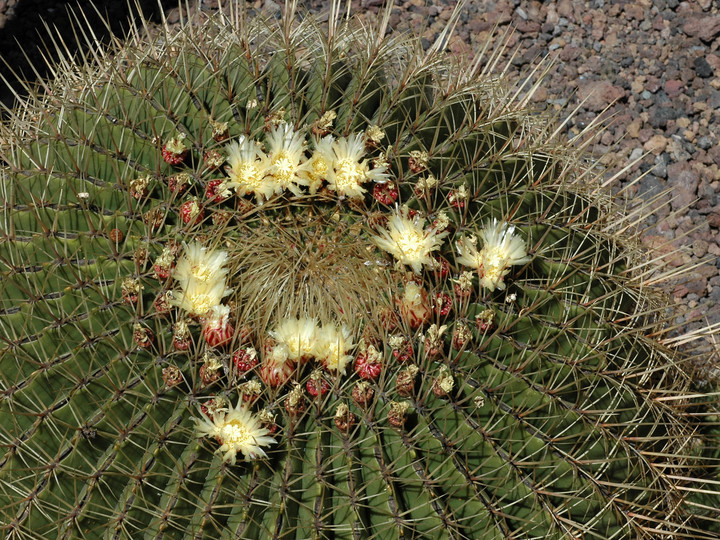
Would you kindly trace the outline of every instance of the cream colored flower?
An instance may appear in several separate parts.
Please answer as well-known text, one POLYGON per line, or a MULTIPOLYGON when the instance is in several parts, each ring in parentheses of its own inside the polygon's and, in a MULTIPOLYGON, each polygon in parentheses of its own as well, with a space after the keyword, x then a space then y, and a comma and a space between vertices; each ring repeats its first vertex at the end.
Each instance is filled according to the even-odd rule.
POLYGON ((280 191, 288 189, 297 196, 302 195, 299 185, 308 185, 308 180, 300 173, 306 168, 305 164, 304 141, 301 135, 293 130, 289 124, 282 123, 270 130, 267 138, 268 156, 268 168, 266 172, 269 176, 276 189, 280 191))
POLYGON ((434 221, 434 225, 437 230, 445 230, 450 224, 450 217, 442 210, 438 212, 434 221))
POLYGON ((296 361, 305 356, 314 356, 315 354, 317 335, 320 330, 315 320, 307 318, 286 318, 281 321, 274 331, 270 331, 270 335, 275 339, 277 343, 286 345, 288 349, 288 357, 292 360, 296 361))
POLYGON ((211 250, 196 242, 184 245, 183 255, 178 262, 172 275, 184 288, 186 283, 191 280, 195 280, 199 282, 208 283, 218 281, 224 281, 228 273, 228 269, 224 266, 227 262, 229 258, 227 251, 215 250, 211 250))
POLYGON ((474 237, 459 239, 456 244, 459 255, 457 262, 463 265, 476 268, 480 277, 480 285, 492 291, 496 289, 504 290, 503 277, 509 273, 510 266, 527 263, 529 259, 525 242, 519 237, 514 235, 515 227, 493 219, 492 223, 488 223, 479 233, 483 247, 479 251, 476 246, 476 241, 474 237))
POLYGON ((174 293, 172 303, 194 315, 203 316, 212 308, 219 305, 224 297, 231 293, 232 289, 226 287, 224 280, 206 281, 202 281, 195 279, 191 279, 186 282, 181 291, 174 293))
POLYGON ((349 329, 344 326, 339 328, 332 324, 324 324, 317 334, 315 356, 317 360, 321 361, 328 370, 337 372, 344 375, 346 371, 346 367, 351 361, 353 357, 345 353, 353 347, 349 329))
POLYGON ((312 156, 308 159, 304 168, 300 171, 300 175, 308 182, 310 194, 315 194, 322 184, 323 180, 327 178, 328 172, 332 170, 334 166, 333 137, 329 135, 328 136, 314 140, 314 148, 312 156))
POLYGON ((433 323, 427 330, 425 334, 420 334, 418 337, 418 341, 426 344, 426 348, 442 346, 442 337, 448 329, 448 325, 444 325, 438 326, 437 324, 433 323))
POLYGON ((242 135, 238 141, 228 144, 225 148, 228 165, 226 169, 229 179, 228 186, 236 189, 237 195, 254 194, 258 202, 268 198, 277 190, 274 182, 265 176, 269 165, 267 156, 257 147, 254 141, 242 135))
POLYGON ((406 340, 405 336, 398 334, 392 335, 388 338, 387 343, 391 349, 400 349, 406 345, 406 340))
POLYGON ((239 400, 236 407, 231 406, 226 410, 220 409, 215 412, 212 421, 204 414, 195 420, 197 433, 201 437, 217 438, 221 445, 216 451, 223 454, 223 459, 235 466, 237 453, 242 453, 246 462, 260 458, 267 457, 263 448, 277 442, 273 437, 269 437, 270 431, 261 425, 261 420, 242 405, 242 400, 239 400))
POLYGON ((387 229, 380 231, 380 236, 373 237, 373 241, 378 247, 391 254, 394 258, 402 263, 412 267, 415 273, 420 273, 423 265, 429 265, 433 263, 430 253, 441 247, 443 238, 447 236, 447 232, 438 233, 434 228, 424 229, 425 219, 417 217, 408 218, 406 208, 401 211, 398 211, 388 219, 387 229))
POLYGON ((348 137, 341 137, 333 143, 334 163, 328 174, 327 178, 329 187, 340 195, 350 197, 360 197, 367 191, 360 185, 370 181, 383 183, 389 178, 385 171, 385 167, 378 167, 370 169, 367 160, 363 158, 365 151, 365 146, 363 134, 355 134, 348 137))
POLYGON ((220 304, 211 307, 205 315, 205 325, 211 328, 224 328, 227 326, 230 313, 230 307, 225 305, 220 304))

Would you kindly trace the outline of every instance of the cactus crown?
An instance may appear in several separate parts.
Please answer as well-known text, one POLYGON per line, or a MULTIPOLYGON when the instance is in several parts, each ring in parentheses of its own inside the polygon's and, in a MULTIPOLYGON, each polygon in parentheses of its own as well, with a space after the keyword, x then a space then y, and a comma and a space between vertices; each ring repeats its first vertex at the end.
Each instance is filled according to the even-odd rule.
POLYGON ((439 51, 450 27, 428 53, 408 37, 385 37, 386 18, 375 28, 340 19, 334 6, 327 31, 289 9, 278 22, 249 18, 240 10, 147 42, 140 34, 85 64, 61 68, 48 93, 30 99, 2 129, 4 238, 0 246, 0 326, 5 337, 0 352, 1 526, 8 537, 168 537, 489 538, 647 538, 704 534, 684 494, 696 489, 687 470, 697 466, 693 427, 668 396, 681 397, 688 383, 674 354, 652 337, 663 329, 663 304, 645 287, 622 223, 604 198, 587 187, 598 172, 490 74, 493 58, 461 64, 439 51))

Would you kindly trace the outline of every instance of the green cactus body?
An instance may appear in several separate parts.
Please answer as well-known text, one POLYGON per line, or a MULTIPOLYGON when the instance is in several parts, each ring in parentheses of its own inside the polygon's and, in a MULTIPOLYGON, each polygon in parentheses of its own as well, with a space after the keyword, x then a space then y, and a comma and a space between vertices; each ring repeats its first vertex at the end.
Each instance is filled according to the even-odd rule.
POLYGON ((335 22, 332 40, 309 21, 276 26, 256 20, 215 18, 200 29, 187 28, 163 41, 123 46, 102 67, 86 66, 60 76, 52 92, 22 108, 3 132, 3 239, 0 245, 1 408, 0 523, 7 538, 598 538, 704 537, 682 501, 690 459, 681 448, 693 430, 679 410, 657 397, 680 395, 687 384, 674 356, 653 337, 662 323, 657 302, 636 280, 628 240, 613 234, 611 213, 578 179, 590 173, 569 148, 551 140, 543 118, 511 102, 499 83, 440 54, 424 56, 410 43, 335 22), (373 181, 362 197, 343 197, 323 185, 316 194, 275 193, 260 205, 252 194, 215 202, 204 195, 212 179, 229 180, 225 166, 211 171, 203 156, 243 137, 268 145, 268 131, 284 120, 308 143, 314 135, 364 136, 366 160, 386 156, 398 203, 432 221, 446 219, 450 232, 430 254, 449 261, 447 277, 424 261, 418 274, 372 241, 397 209, 373 198, 373 181), (213 437, 199 437, 196 425, 211 397, 223 397, 229 407, 241 399, 237 384, 257 379, 268 358, 268 334, 283 317, 308 317, 324 324, 347 325, 354 364, 321 373, 329 389, 313 398, 306 389, 314 367, 297 361, 285 385, 260 384, 259 396, 244 405, 256 416, 265 407, 276 419, 262 424, 275 440, 258 459, 227 461, 213 437), (173 277, 160 278, 153 264, 169 245, 196 242, 229 254, 228 304, 235 329, 250 329, 244 345, 237 331, 229 344, 211 347, 199 321, 174 305, 161 311, 155 297, 179 286, 173 277), (490 287, 479 285, 481 270, 460 264, 457 242, 480 231, 491 218, 512 224, 528 255, 490 287), (453 304, 448 316, 435 311, 416 329, 398 303, 413 278, 428 294, 447 293, 453 304), (379 353, 380 373, 368 382, 374 396, 363 406, 354 397, 361 337, 379 353), (254 345, 261 363, 244 374, 234 371, 232 354, 245 345, 254 345), (208 349, 220 359, 219 380, 204 383, 200 369, 208 349), (172 325, 183 318, 190 322, 189 348, 176 349, 172 325), (181 206, 194 196, 205 213, 200 221, 184 223, 181 206), (162 159, 180 133, 189 152, 179 164, 162 159), (174 192, 167 180, 184 171, 191 181, 185 193, 174 192), (398 389, 398 373, 411 364, 417 368, 408 390, 398 389), (401 336, 413 351, 403 362, 391 344, 401 336), (368 134, 373 125, 385 133, 376 143, 368 134), (303 398, 289 405, 295 381, 303 398), (440 337, 430 340, 432 323, 440 337))

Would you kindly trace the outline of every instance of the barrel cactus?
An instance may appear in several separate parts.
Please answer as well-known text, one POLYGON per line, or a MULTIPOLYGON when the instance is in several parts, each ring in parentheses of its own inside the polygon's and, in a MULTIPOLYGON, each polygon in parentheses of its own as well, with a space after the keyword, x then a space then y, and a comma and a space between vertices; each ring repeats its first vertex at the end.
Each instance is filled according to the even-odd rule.
POLYGON ((289 12, 278 20, 254 19, 240 10, 150 41, 137 37, 80 65, 65 64, 44 94, 30 98, 2 128, 2 192, 5 205, 0 246, 1 404, 0 525, 6 538, 640 538, 703 537, 705 528, 685 493, 697 491, 696 431, 680 407, 688 382, 676 353, 660 345, 665 305, 647 288, 623 217, 591 184, 600 173, 556 133, 546 117, 530 110, 477 62, 461 61, 406 37, 331 16, 328 27, 289 12))

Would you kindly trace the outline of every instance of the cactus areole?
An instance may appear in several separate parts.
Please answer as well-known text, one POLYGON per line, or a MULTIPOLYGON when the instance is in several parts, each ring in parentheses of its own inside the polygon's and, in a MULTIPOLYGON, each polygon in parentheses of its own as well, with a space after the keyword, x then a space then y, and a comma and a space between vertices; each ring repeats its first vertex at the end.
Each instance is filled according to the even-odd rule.
POLYGON ((525 109, 478 61, 463 63, 434 47, 426 54, 416 40, 332 16, 327 26, 287 11, 278 22, 251 18, 239 8, 148 42, 137 32, 125 43, 71 68, 64 63, 47 93, 29 98, 1 128, 3 216, 0 246, 0 529, 4 538, 598 538, 705 538, 700 513, 684 499, 696 487, 688 444, 694 430, 674 401, 687 385, 676 354, 657 342, 663 306, 642 286, 627 239, 616 231, 609 207, 582 182, 596 174, 538 113, 525 109))

